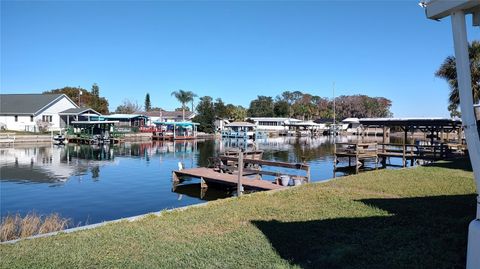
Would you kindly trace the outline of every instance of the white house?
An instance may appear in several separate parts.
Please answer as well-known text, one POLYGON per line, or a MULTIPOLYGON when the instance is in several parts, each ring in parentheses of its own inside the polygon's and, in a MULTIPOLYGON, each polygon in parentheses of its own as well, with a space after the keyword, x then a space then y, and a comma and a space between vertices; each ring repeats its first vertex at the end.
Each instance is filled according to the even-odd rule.
POLYGON ((290 124, 296 122, 301 122, 301 120, 294 119, 292 118, 270 117, 250 117, 249 120, 253 121, 256 126, 257 124, 257 130, 261 131, 276 132, 284 131, 288 129, 285 125, 286 124, 290 124))
POLYGON ((78 107, 71 99, 64 94, 0 94, 0 128, 15 131, 23 131, 38 132, 40 126, 44 126, 48 130, 57 130, 66 127, 66 123, 60 114, 61 112, 78 107))

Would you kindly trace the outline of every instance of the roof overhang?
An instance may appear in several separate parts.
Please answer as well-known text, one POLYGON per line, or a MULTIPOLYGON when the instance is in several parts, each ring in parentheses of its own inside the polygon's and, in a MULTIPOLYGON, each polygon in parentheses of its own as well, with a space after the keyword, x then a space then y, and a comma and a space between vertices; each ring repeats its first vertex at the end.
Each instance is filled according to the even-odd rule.
POLYGON ((185 126, 190 126, 199 125, 199 123, 193 122, 166 122, 154 121, 153 123, 157 125, 164 125, 185 126))
POLYGON ((113 114, 111 115, 103 115, 104 118, 111 119, 128 119, 128 120, 136 118, 147 118, 149 117, 144 115, 138 114, 113 114))
POLYGON ((92 124, 114 124, 120 122, 118 121, 72 121, 71 124, 83 124, 87 125, 92 124))
POLYGON ((427 2, 422 1, 421 5, 425 7, 426 15, 429 19, 439 20, 452 14, 453 12, 461 10, 467 14, 473 14, 473 26, 480 26, 480 0, 454 0, 456 1, 448 0, 431 0, 427 2))
POLYGON ((321 124, 319 124, 312 122, 293 122, 289 123, 285 123, 284 125, 287 126, 293 126, 306 127, 321 126, 321 124))
POLYGON ((251 123, 245 122, 234 122, 230 123, 224 126, 227 127, 256 127, 256 125, 251 123))
MULTIPOLYGON (((86 109, 76 112, 60 112, 57 114, 62 115, 76 115, 93 116, 101 116, 101 114, 93 109, 89 108, 84 108, 86 109), (83 114, 88 111, 94 112, 92 113, 94 114, 86 113, 88 114, 83 114)), ((68 110, 69 109, 65 110, 68 111, 68 110)))
POLYGON ((360 118, 359 123, 365 126, 386 126, 390 127, 399 126, 397 127, 404 126, 421 126, 450 127, 454 127, 461 126, 462 122, 461 119, 439 118, 360 118))
POLYGON ((1 112, 0 115, 16 116, 14 115, 23 116, 27 115, 30 116, 35 116, 35 113, 15 113, 5 112, 1 112))

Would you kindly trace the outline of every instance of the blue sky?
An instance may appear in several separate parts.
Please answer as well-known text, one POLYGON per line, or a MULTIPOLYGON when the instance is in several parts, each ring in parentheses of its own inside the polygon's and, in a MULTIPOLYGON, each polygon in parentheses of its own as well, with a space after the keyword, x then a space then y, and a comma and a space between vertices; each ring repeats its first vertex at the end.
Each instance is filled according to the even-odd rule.
MULTIPOLYGON (((233 2, 213 1, 168 1, 164 2, 144 1, 83 1, 1 1, 1 78, 0 89, 2 93, 30 93, 68 86, 80 86, 89 90, 94 82, 100 86, 101 95, 109 98, 111 111, 126 98, 143 103, 145 95, 149 91, 153 105, 168 109, 180 106, 170 93, 178 89, 190 90, 201 96, 221 97, 225 102, 246 106, 258 95, 276 96, 285 90, 298 90, 326 97, 332 96, 332 82, 336 83, 336 94, 363 94, 387 97, 393 101, 392 110, 395 116, 448 116, 447 106, 448 86, 443 80, 434 77, 434 73, 446 56, 453 54, 453 45, 449 18, 439 22, 427 20, 417 1, 350 2, 342 1, 237 1, 233 2)), ((480 29, 471 27, 471 18, 467 18, 469 39, 480 39, 480 29)))

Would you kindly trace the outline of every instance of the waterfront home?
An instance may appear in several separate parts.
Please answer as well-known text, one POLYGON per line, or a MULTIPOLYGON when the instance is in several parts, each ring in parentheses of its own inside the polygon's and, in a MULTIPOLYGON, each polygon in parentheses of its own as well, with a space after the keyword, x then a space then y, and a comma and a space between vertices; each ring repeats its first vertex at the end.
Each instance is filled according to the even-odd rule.
POLYGON ((257 130, 261 131, 274 132, 280 132, 288 130, 286 129, 288 128, 284 125, 286 124, 290 124, 296 122, 301 122, 301 120, 296 119, 292 118, 272 117, 251 117, 247 119, 252 122, 257 126, 257 130))
POLYGON ((233 122, 226 125, 225 124, 225 128, 222 132, 222 137, 229 138, 254 139, 257 129, 257 125, 253 124, 249 122, 233 122))
POLYGON ((7 130, 18 131, 37 132, 42 130, 59 130, 67 126, 66 117, 62 117, 60 113, 75 109, 79 109, 78 105, 71 100, 67 95, 63 94, 0 94, 0 127, 7 130))
POLYGON ((192 122, 192 120, 196 115, 196 113, 194 112, 189 111, 185 111, 185 119, 183 119, 183 115, 182 111, 172 111, 156 110, 158 111, 153 111, 145 112, 144 115, 149 117, 148 118, 147 125, 152 126, 156 122, 192 122))

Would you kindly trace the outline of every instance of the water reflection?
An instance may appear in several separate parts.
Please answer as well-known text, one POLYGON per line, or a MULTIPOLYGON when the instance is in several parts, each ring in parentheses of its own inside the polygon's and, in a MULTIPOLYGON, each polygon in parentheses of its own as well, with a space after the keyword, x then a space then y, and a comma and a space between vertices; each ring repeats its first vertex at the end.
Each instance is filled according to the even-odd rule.
POLYGON ((232 192, 228 190, 217 188, 201 188, 200 183, 192 183, 188 184, 178 184, 173 186, 172 191, 178 194, 178 200, 182 200, 184 195, 190 197, 194 197, 202 200, 209 201, 217 200, 217 199, 230 197, 232 196, 232 192))
MULTIPOLYGON (((18 146, 0 149, 0 209, 2 217, 9 212, 18 212, 22 214, 34 210, 41 214, 56 212, 75 221, 85 222, 88 218, 90 223, 147 213, 168 208, 173 208, 231 196, 231 191, 220 188, 210 188, 201 191, 198 179, 187 179, 172 189, 171 171, 178 169, 178 162, 182 162, 185 168, 207 166, 209 157, 216 156, 239 145, 227 140, 200 140, 192 141, 163 142, 136 144, 125 144, 110 146, 69 145, 63 146, 18 146)), ((312 182, 332 178, 333 162, 333 141, 332 137, 309 138, 280 137, 260 140, 242 146, 264 150, 263 159, 290 162, 306 162, 310 164, 312 182)), ((354 138, 343 137, 336 140, 349 141, 354 138)), ((349 171, 341 171, 337 175, 349 174, 349 171)))
MULTIPOLYGON (((60 183, 65 182, 73 176, 89 175, 95 180, 101 180, 101 171, 104 166, 119 166, 118 158, 142 159, 148 164, 154 159, 158 159, 160 167, 165 160, 169 161, 173 159, 183 163, 185 167, 201 167, 209 165, 208 159, 213 156, 217 156, 228 150, 235 148, 239 145, 233 140, 218 140, 162 142, 137 144, 133 143, 112 146, 106 145, 96 146, 69 144, 65 146, 49 146, 6 148, 0 149, 0 181, 19 181, 25 183, 60 183)), ((258 140, 245 145, 246 148, 254 148, 264 150, 263 158, 267 160, 301 163, 306 162, 311 164, 313 170, 312 179, 327 179, 325 172, 314 173, 319 165, 331 161, 334 144, 333 137, 306 138, 286 137, 278 137, 258 140)), ((357 137, 337 137, 335 141, 340 142, 351 141, 357 137)))

